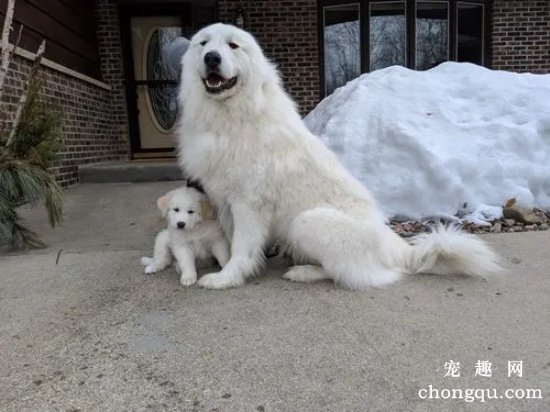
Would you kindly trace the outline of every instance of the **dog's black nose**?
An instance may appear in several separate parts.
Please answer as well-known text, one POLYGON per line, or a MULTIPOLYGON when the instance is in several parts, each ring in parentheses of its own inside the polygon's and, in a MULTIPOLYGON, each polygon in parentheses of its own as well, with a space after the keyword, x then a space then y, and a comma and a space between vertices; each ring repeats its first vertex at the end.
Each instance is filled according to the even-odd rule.
POLYGON ((185 222, 177 222, 177 226, 179 229, 183 229, 185 226, 185 222))
POLYGON ((221 63, 221 56, 218 52, 214 51, 209 51, 204 57, 204 61, 207 67, 211 69, 216 69, 221 63))

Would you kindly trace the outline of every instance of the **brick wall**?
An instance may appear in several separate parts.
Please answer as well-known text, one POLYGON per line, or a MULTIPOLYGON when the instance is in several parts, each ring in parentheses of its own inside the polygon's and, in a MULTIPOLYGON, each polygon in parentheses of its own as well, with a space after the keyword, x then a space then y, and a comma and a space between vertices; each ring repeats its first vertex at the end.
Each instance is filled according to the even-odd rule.
POLYGON ((96 0, 96 6, 97 30, 99 53, 101 64, 102 79, 112 88, 110 95, 110 101, 111 105, 108 108, 112 117, 111 119, 113 130, 125 144, 124 148, 129 157, 130 150, 128 126, 127 107, 125 88, 125 78, 123 62, 123 54, 118 12, 118 0, 96 0))
POLYGON ((522 72, 550 73, 550 1, 546 0, 494 0, 493 6, 492 29, 492 68, 522 72))
POLYGON ((285 87, 296 101, 302 114, 306 114, 313 109, 320 99, 319 61, 316 0, 303 0, 285 1, 281 0, 263 1, 252 1, 218 0, 218 10, 220 22, 234 23, 235 9, 242 8, 245 12, 245 24, 244 28, 254 34, 263 48, 266 55, 277 64, 282 75, 285 87))
MULTIPOLYGON (((65 187, 78 183, 78 165, 81 164, 128 158, 129 148, 126 126, 127 122, 125 110, 126 105, 124 96, 120 45, 117 26, 116 9, 110 0, 100 0, 98 11, 99 43, 100 53, 103 60, 102 66, 103 80, 111 86, 112 90, 106 89, 56 70, 43 66, 40 73, 43 79, 42 95, 63 113, 63 121, 62 134, 63 148, 59 155, 59 160, 54 169, 59 183, 65 187)), ((3 121, 9 123, 15 111, 15 107, 30 69, 31 62, 23 57, 15 56, 7 76, 3 98, 3 121)))

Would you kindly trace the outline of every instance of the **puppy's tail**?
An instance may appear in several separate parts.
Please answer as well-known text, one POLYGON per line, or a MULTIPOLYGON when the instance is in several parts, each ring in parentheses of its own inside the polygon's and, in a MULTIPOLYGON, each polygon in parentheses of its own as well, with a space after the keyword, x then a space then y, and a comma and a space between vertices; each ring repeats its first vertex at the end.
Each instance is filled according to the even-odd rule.
POLYGON ((491 249, 487 243, 475 236, 461 231, 460 227, 439 225, 432 228, 430 233, 418 235, 412 239, 412 247, 407 257, 406 267, 410 273, 427 273, 445 275, 463 275, 479 277, 483 278, 503 272, 499 256, 491 249))

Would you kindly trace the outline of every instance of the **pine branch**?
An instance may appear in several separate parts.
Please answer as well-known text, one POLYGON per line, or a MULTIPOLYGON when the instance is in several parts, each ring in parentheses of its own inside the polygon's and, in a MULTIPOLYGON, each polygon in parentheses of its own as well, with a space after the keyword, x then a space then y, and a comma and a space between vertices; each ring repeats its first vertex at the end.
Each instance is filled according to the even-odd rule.
POLYGON ((0 97, 2 96, 2 92, 5 79, 9 66, 11 59, 11 51, 9 43, 10 31, 11 33, 15 4, 15 0, 8 0, 7 8, 5 17, 3 25, 1 43, 2 50, 2 54, 0 68, 0 97))
POLYGON ((46 187, 45 201, 44 203, 48 216, 49 222, 51 227, 55 227, 59 223, 61 222, 62 214, 62 200, 61 189, 55 180, 55 176, 49 175, 48 176, 46 187))
POLYGON ((45 247, 45 244, 41 241, 36 233, 28 229, 22 224, 22 220, 15 208, 8 193, 4 192, 0 186, 0 245, 4 245, 7 244, 12 250, 30 248, 38 248, 45 247))
POLYGON ((9 136, 5 146, 9 147, 10 146, 16 133, 27 99, 27 95, 29 90, 29 86, 32 80, 34 79, 39 68, 45 52, 46 42, 47 41, 43 40, 40 45, 38 49, 29 74, 24 86, 24 90, 19 100, 9 136))
POLYGON ((61 189, 51 174, 38 166, 29 165, 22 161, 15 160, 0 167, 0 245, 9 244, 12 249, 20 249, 28 247, 44 247, 37 234, 24 226, 16 209, 24 204, 36 205, 42 199, 52 228, 61 221, 62 207, 61 189))
MULTIPOLYGON (((45 52, 46 42, 43 39, 37 51, 28 76, 24 84, 22 93, 19 99, 6 143, 1 138, 0 147, 0 245, 8 244, 14 249, 33 247, 44 247, 44 243, 39 239, 38 234, 27 228, 17 212, 17 208, 24 204, 36 205, 39 201, 43 201, 51 225, 54 226, 60 222, 62 211, 61 189, 48 169, 53 163, 59 146, 60 122, 61 118, 59 112, 47 108, 39 99, 40 82, 37 75, 45 52)), ((18 34, 12 47, 9 43, 15 4, 15 0, 8 0, 1 41, 0 82, 0 99, 11 61, 21 39, 23 25, 19 26, 18 34)))
POLYGON ((11 228, 11 235, 9 239, 8 243, 11 249, 16 250, 24 249, 29 248, 43 248, 46 246, 39 238, 38 234, 24 226, 21 222, 21 218, 17 215, 16 221, 12 223, 11 228))

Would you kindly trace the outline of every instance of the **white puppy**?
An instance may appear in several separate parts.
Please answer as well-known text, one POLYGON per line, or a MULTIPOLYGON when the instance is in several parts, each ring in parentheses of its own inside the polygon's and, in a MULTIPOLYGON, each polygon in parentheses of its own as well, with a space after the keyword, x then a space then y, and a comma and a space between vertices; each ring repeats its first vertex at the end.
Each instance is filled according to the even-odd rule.
POLYGON ((156 238, 153 257, 143 257, 141 261, 147 274, 154 273, 165 268, 171 264, 173 256, 176 260, 176 270, 181 274, 180 283, 186 287, 197 282, 197 273, 195 265, 195 259, 205 259, 214 256, 221 267, 225 266, 229 259, 229 246, 225 236, 217 220, 212 219, 213 211, 212 207, 208 202, 205 195, 190 187, 183 187, 172 191, 157 200, 157 205, 161 212, 168 222, 167 228, 159 233, 156 238))
POLYGON ((219 209, 222 226, 232 238, 231 260, 220 272, 201 277, 199 285, 209 288, 224 288, 240 285, 263 265, 263 246, 273 241, 286 245, 287 249, 310 264, 292 267, 283 277, 290 280, 305 282, 329 278, 352 289, 389 285, 405 274, 422 272, 484 276, 499 271, 498 258, 482 240, 452 228, 439 227, 433 233, 418 237, 411 246, 390 229, 367 189, 343 168, 333 153, 305 127, 292 101, 284 91, 277 70, 265 57, 255 39, 248 33, 229 25, 215 24, 199 31, 192 39, 188 50, 182 60, 182 84, 179 96, 180 107, 184 108, 179 130, 179 163, 189 175, 201 182, 209 196, 219 209))

